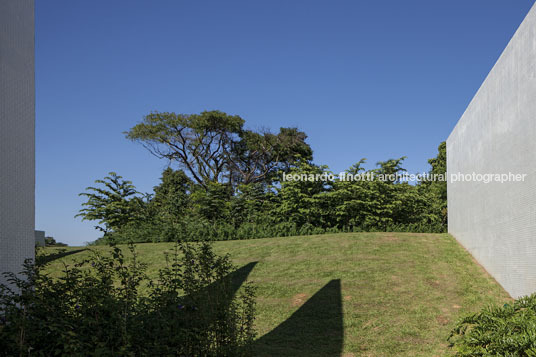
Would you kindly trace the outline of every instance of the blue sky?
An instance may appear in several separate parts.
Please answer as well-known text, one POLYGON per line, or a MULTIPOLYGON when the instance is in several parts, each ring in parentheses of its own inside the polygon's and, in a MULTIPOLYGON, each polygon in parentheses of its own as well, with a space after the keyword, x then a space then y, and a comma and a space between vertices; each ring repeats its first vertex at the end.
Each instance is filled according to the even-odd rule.
POLYGON ((83 200, 77 194, 112 170, 133 181, 140 191, 151 192, 167 163, 152 156, 140 146, 125 140, 123 133, 153 110, 192 113, 215 109, 242 116, 250 128, 297 126, 308 134, 316 163, 327 164, 335 173, 344 170, 365 156, 370 167, 380 160, 408 155, 405 167, 410 173, 428 170, 427 160, 435 155, 438 144, 445 140, 532 5, 534 0, 463 0, 437 1, 425 0, 271 1, 93 0, 36 0, 36 227, 71 245, 79 245, 100 237, 93 223, 74 218, 83 200))

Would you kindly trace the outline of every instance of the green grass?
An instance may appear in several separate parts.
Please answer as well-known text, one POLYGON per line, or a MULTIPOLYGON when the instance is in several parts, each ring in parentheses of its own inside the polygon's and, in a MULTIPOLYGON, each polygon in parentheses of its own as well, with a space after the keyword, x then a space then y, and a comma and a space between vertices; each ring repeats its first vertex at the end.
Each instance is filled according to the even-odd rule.
MULTIPOLYGON (((445 340, 456 319, 468 313, 477 311, 486 305, 510 300, 507 293, 489 276, 453 238, 446 234, 380 233, 349 233, 327 235, 216 242, 215 249, 217 253, 229 253, 238 268, 257 261, 247 278, 258 287, 257 298, 258 317, 256 323, 259 338, 255 346, 257 356, 439 356, 451 353, 445 340)), ((138 244, 140 260, 149 264, 148 273, 153 276, 164 263, 163 252, 172 248, 172 244, 138 244)), ((55 275, 62 268, 61 261, 70 262, 86 256, 88 251, 76 251, 84 248, 69 247, 66 251, 72 253, 52 262, 48 269, 55 275)), ((106 250, 106 246, 91 249, 106 250)), ((56 248, 46 248, 52 252, 56 248)))

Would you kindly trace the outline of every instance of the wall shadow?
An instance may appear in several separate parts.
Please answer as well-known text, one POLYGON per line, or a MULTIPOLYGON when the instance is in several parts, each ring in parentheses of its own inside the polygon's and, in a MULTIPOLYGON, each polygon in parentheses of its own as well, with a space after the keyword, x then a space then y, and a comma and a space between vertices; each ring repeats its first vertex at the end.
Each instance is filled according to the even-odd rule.
POLYGON ((185 296, 185 302, 188 304, 198 304, 209 303, 214 296, 220 299, 224 299, 219 306, 222 308, 227 306, 231 303, 239 289, 247 279, 250 273, 258 262, 251 262, 230 273, 223 278, 208 285, 192 295, 185 296))
POLYGON ((285 321, 273 330, 255 341, 253 348, 256 356, 340 356, 342 352, 344 335, 341 288, 341 282, 339 278, 329 282, 285 321))
POLYGON ((258 262, 252 262, 245 265, 240 268, 229 274, 222 280, 216 281, 211 284, 207 286, 202 290, 209 293, 214 290, 220 287, 223 283, 229 284, 230 288, 228 291, 231 298, 233 298, 236 293, 241 286, 247 279, 250 273, 258 262))
POLYGON ((57 259, 58 259, 74 254, 87 250, 84 247, 83 249, 79 249, 67 251, 68 250, 63 249, 53 253, 48 254, 44 254, 40 253, 39 255, 36 255, 36 264, 39 265, 47 264, 57 259))
POLYGON ((251 262, 238 269, 230 274, 229 276, 231 287, 233 294, 234 295, 241 286, 247 279, 250 273, 254 268, 258 262, 251 262))

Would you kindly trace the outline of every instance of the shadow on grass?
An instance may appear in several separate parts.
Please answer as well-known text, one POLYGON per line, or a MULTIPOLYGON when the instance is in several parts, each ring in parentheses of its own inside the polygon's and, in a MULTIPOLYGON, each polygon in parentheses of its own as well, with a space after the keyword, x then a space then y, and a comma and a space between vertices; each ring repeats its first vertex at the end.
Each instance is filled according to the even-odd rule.
POLYGON ((250 273, 256 265, 259 262, 251 262, 233 272, 229 274, 230 281, 231 283, 231 287, 233 294, 234 295, 240 287, 247 279, 250 273))
POLYGON ((196 292, 190 295, 185 296, 185 305, 200 306, 205 306, 205 311, 208 313, 209 319, 215 318, 210 313, 218 314, 219 312, 218 307, 225 309, 231 304, 237 292, 247 279, 247 278, 257 263, 258 262, 251 262, 227 275, 222 279, 215 281, 196 292), (207 307, 215 303, 216 310, 212 311, 207 307))
POLYGON ((207 293, 210 295, 213 291, 219 290, 226 281, 229 284, 230 288, 228 291, 229 304, 236 294, 239 289, 246 280, 250 273, 258 262, 251 262, 238 269, 224 277, 224 281, 217 281, 205 287, 200 294, 207 293))
POLYGON ((79 249, 67 251, 66 249, 62 249, 54 253, 46 254, 42 254, 36 255, 36 263, 37 265, 41 265, 49 263, 57 259, 58 259, 74 254, 87 250, 84 247, 83 249, 79 249))
MULTIPOLYGON (((338 278, 329 282, 306 302, 286 320, 269 333, 261 337, 253 343, 252 349, 255 356, 338 356, 342 353, 344 332, 343 325, 341 282, 338 278)), ((252 262, 229 274, 225 279, 231 286, 225 299, 230 303, 239 289, 258 262, 252 262)), ((200 294, 210 296, 219 289, 220 284, 226 284, 220 280, 203 289, 200 294)))
POLYGON ((337 279, 329 282, 285 321, 273 330, 255 341, 254 346, 255 355, 264 356, 340 356, 343 349, 343 319, 342 308, 341 281, 337 279))

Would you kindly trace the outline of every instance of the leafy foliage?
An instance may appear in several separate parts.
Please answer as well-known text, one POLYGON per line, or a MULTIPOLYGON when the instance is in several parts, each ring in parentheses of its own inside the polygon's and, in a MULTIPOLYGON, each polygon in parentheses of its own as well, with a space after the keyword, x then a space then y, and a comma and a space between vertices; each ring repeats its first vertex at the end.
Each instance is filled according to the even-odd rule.
MULTIPOLYGON (((441 224, 446 226, 448 222, 447 205, 447 180, 427 180, 423 182, 423 186, 433 197, 433 212, 441 217, 441 224)), ((430 175, 438 177, 443 174, 446 178, 447 169, 446 156, 446 142, 442 142, 438 148, 438 156, 427 161, 431 166, 430 175)))
POLYGON ((306 135, 295 128, 280 128, 279 133, 273 134, 268 131, 260 132, 256 132, 249 130, 242 130, 239 135, 240 140, 233 144, 233 151, 229 157, 231 173, 237 177, 236 183, 247 184, 262 182, 269 183, 277 176, 280 171, 287 172, 293 167, 305 161, 312 159, 312 151, 308 144, 305 143, 306 135))
MULTIPOLYGON (((157 156, 177 164, 182 169, 174 170, 170 167, 163 171, 160 185, 154 187, 154 194, 139 195, 130 181, 125 181, 114 173, 104 179, 95 181, 105 186, 101 188, 88 187, 88 192, 81 194, 89 198, 78 216, 88 220, 97 220, 105 234, 99 242, 138 242, 219 240, 358 231, 396 231, 445 232, 447 224, 446 181, 424 181, 413 184, 403 182, 396 176, 405 172, 403 167, 404 157, 378 162, 374 169, 364 170, 365 159, 360 160, 346 171, 347 175, 363 174, 377 179, 368 180, 326 179, 331 173, 327 166, 312 163, 312 150, 305 141, 308 136, 294 128, 280 128, 279 133, 245 130, 243 118, 216 111, 197 114, 151 113, 127 132, 127 138, 140 142, 157 156), (292 176, 321 178, 313 180, 288 180, 292 176)), ((446 146, 443 142, 439 147, 437 157, 429 160, 431 166, 430 175, 446 175, 446 146)))
POLYGON ((182 170, 174 170, 168 168, 163 171, 160 185, 154 188, 154 199, 150 202, 155 205, 160 214, 169 220, 173 221, 184 214, 188 208, 189 197, 192 187, 192 182, 182 170))
POLYGON ((536 356, 536 294, 518 299, 512 304, 506 304, 501 307, 490 306, 478 313, 466 317, 459 321, 448 337, 458 356, 536 356))
POLYGON ((259 132, 243 129, 244 120, 238 116, 229 115, 219 111, 205 111, 199 114, 153 113, 146 116, 143 121, 125 133, 128 139, 142 143, 148 150, 156 156, 176 163, 190 175, 195 182, 205 188, 211 183, 226 183, 234 187, 241 183, 247 184, 269 180, 279 169, 290 166, 303 159, 308 161, 312 156, 312 151, 305 141, 306 135, 295 128, 281 128, 279 134, 273 134, 267 131, 259 132))
POLYGON ((131 181, 125 180, 114 172, 110 172, 108 176, 101 180, 97 180, 94 182, 100 184, 105 187, 86 187, 87 192, 83 193, 79 195, 87 197, 87 202, 83 203, 84 208, 80 210, 79 216, 84 220, 97 220, 100 225, 95 227, 105 233, 120 229, 128 223, 145 216, 142 211, 144 204, 143 199, 136 195, 138 193, 131 181))
POLYGON ((153 281, 146 278, 144 265, 138 262, 134 247, 130 246, 131 258, 127 259, 121 249, 114 246, 110 257, 94 251, 93 257, 73 266, 64 266, 63 274, 58 278, 52 278, 45 273, 46 257, 40 257, 35 265, 27 261, 22 277, 9 273, 5 273, 10 285, 0 285, 0 350, 7 355, 23 355, 36 353, 43 356, 64 355, 108 355, 121 356, 144 355, 215 356, 248 355, 248 348, 255 335, 253 328, 254 312, 254 290, 249 284, 242 293, 235 298, 229 275, 233 269, 228 256, 221 257, 214 254, 210 245, 205 243, 200 245, 177 245, 171 254, 166 255, 167 266, 159 271, 159 278, 153 281), (142 286, 149 290, 147 294, 140 294, 142 286))
POLYGON ((67 244, 61 242, 57 242, 54 238, 50 236, 46 236, 45 239, 45 246, 67 246, 67 244))

